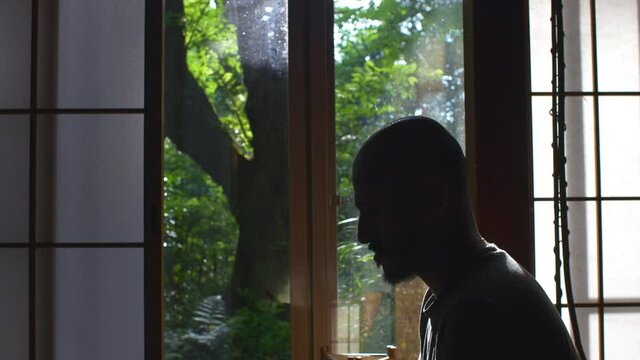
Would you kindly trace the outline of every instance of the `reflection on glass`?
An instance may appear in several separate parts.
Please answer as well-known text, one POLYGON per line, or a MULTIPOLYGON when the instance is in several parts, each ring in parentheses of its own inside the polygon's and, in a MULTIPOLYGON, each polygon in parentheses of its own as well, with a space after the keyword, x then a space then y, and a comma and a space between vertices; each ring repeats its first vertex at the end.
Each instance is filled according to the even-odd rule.
POLYGON ((287 150, 288 100, 287 9, 282 1, 166 0, 165 82, 166 86, 164 163, 165 359, 290 359, 289 293, 288 188, 287 150))
POLYGON ((384 352, 387 344, 396 344, 402 358, 417 358, 419 352, 417 315, 421 298, 425 289, 419 280, 393 288, 384 282, 369 250, 356 242, 357 210, 353 203, 351 176, 352 160, 363 141, 376 130, 393 120, 408 115, 424 115, 440 121, 458 140, 464 148, 464 130, 462 1, 417 1, 413 2, 393 1, 357 1, 339 0, 335 2, 336 146, 336 165, 338 193, 342 199, 338 217, 338 332, 335 347, 336 352, 384 352))

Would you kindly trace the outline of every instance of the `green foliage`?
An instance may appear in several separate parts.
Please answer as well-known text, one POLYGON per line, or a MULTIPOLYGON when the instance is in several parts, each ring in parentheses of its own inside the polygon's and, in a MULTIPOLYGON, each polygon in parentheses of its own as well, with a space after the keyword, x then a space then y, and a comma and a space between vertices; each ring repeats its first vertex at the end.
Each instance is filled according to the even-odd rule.
MULTIPOLYGON (((364 140, 382 126, 399 117, 422 113, 440 121, 460 138, 463 124, 463 85, 461 0, 376 0, 363 7, 351 8, 338 1, 336 7, 336 156, 338 193, 344 199, 338 213, 338 240, 339 292, 341 301, 357 302, 366 290, 379 290, 387 293, 375 324, 392 323, 393 302, 390 287, 384 283, 368 249, 356 242, 356 212, 352 196, 351 167, 353 158, 364 140)), ((231 277, 238 238, 238 226, 230 212, 223 190, 187 156, 166 139, 165 147, 165 299, 167 359, 290 359, 290 331, 286 308, 278 302, 253 299, 232 314, 227 315, 222 295, 227 292, 231 277)), ((180 16, 187 50, 187 66, 206 96, 221 125, 226 129, 238 152, 246 158, 253 158, 252 131, 245 110, 247 96, 237 42, 237 29, 224 17, 224 0, 184 0, 184 16, 180 16)), ((392 342, 381 333, 370 333, 364 337, 365 352, 370 346, 392 342)))
MULTIPOLYGON (((462 47, 462 21, 461 0, 381 0, 369 2, 367 6, 352 9, 349 2, 338 1, 335 9, 336 17, 336 156, 338 193, 344 200, 339 210, 339 221, 357 216, 352 197, 351 168, 353 158, 362 144, 373 132, 392 121, 408 115, 423 114, 439 120, 457 137, 463 137, 464 113, 462 47)), ((339 237, 339 243, 353 241, 353 238, 339 237)))
POLYGON ((194 360, 227 359, 230 347, 229 328, 226 323, 226 309, 224 301, 220 295, 215 295, 204 299, 196 311, 193 318, 196 327, 181 333, 172 329, 167 329, 165 337, 165 360, 178 360, 185 359, 194 360))
POLYGON ((259 300, 245 292, 244 297, 247 305, 237 310, 231 315, 227 314, 226 308, 223 298, 218 295, 205 298, 194 313, 193 318, 194 327, 181 332, 170 328, 165 332, 165 360, 196 360, 225 359, 242 360, 246 359, 287 360, 291 357, 290 347, 291 335, 287 307, 275 300, 259 300))
POLYGON ((336 49, 336 172, 337 191, 342 200, 338 213, 338 285, 339 300, 342 304, 359 303, 362 296, 369 291, 383 291, 384 299, 377 309, 371 332, 361 333, 361 351, 369 352, 384 351, 382 345, 393 342, 393 292, 392 287, 382 281, 381 271, 377 268, 367 247, 356 243, 357 211, 354 204, 351 176, 352 161, 363 142, 378 129, 396 119, 411 115, 426 115, 439 121, 457 138, 464 139, 464 114, 461 0, 373 0, 355 9, 352 2, 337 0, 336 5, 335 33, 336 49))
POLYGON ((337 248, 338 262, 338 273, 340 277, 338 284, 338 292, 340 295, 340 300, 345 303, 358 303, 365 290, 370 291, 383 289, 388 290, 389 286, 382 281, 381 273, 377 271, 372 252, 365 246, 355 241, 356 235, 357 219, 353 218, 344 220, 338 223, 339 237, 343 239, 351 239, 351 241, 344 241, 339 243, 337 248))
POLYGON ((275 300, 259 300, 246 293, 248 305, 236 311, 230 319, 229 324, 234 344, 232 351, 232 359, 253 359, 276 360, 291 360, 291 353, 290 349, 291 337, 290 325, 288 320, 288 308, 275 300))
POLYGON ((253 158, 253 151, 251 141, 253 136, 245 110, 247 92, 243 82, 243 75, 237 42, 236 28, 224 17, 224 0, 184 0, 184 31, 187 53, 187 64, 188 68, 206 95, 222 126, 226 129, 234 144, 237 151, 246 158, 253 158))
POLYGON ((164 151, 164 222, 165 236, 164 240, 165 276, 165 314, 167 327, 174 329, 186 329, 197 325, 191 316, 203 298, 224 292, 230 281, 238 235, 238 227, 229 210, 227 200, 221 187, 213 182, 209 176, 192 160, 178 150, 171 141, 165 138, 164 151))

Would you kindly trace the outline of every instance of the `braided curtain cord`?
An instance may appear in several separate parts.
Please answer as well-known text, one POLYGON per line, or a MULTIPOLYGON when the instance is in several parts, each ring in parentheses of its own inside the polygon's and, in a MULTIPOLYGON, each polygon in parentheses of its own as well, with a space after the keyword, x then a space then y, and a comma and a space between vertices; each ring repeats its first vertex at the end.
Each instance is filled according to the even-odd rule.
POLYGON ((551 0, 552 14, 551 20, 552 30, 552 69, 553 73, 552 82, 552 108, 551 113, 553 120, 553 138, 554 170, 553 174, 554 182, 554 225, 555 245, 554 250, 555 258, 556 306, 560 312, 562 295, 561 274, 563 272, 568 308, 574 341, 581 359, 587 360, 581 341, 579 326, 577 322, 576 311, 572 288, 569 243, 569 233, 567 191, 565 137, 566 132, 565 109, 565 83, 564 40, 562 8, 562 0, 551 0))

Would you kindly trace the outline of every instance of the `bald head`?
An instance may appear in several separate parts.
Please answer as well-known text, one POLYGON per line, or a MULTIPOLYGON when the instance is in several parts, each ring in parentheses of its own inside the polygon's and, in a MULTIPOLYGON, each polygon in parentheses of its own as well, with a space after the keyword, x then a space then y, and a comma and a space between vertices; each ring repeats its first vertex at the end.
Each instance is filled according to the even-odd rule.
POLYGON ((354 162, 353 174, 355 183, 360 181, 375 182, 388 189, 394 189, 413 192, 420 183, 426 176, 435 175, 442 176, 447 185, 450 195, 467 195, 467 169, 465 157, 459 144, 442 125, 430 118, 417 116, 400 119, 386 126, 370 137, 363 145, 354 162))
POLYGON ((358 240, 375 252, 374 261, 384 269, 385 278, 393 284, 418 275, 431 287, 438 288, 446 282, 446 278, 467 255, 486 245, 477 229, 467 187, 467 169, 465 157, 457 141, 436 121, 423 117, 412 117, 399 120, 383 128, 370 137, 362 147, 354 163, 354 192, 356 205, 360 211, 358 226, 358 240))

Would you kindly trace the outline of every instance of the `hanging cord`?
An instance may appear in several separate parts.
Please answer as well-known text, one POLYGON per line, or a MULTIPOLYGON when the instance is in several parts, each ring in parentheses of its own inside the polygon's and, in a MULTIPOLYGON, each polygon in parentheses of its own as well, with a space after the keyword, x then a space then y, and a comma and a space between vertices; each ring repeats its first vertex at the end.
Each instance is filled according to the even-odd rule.
POLYGON ((565 136, 566 131, 565 110, 565 77, 563 21, 562 10, 562 0, 552 0, 552 39, 553 73, 552 84, 553 88, 552 97, 553 137, 554 169, 554 212, 556 273, 555 277, 556 287, 556 307, 561 311, 561 304, 562 288, 560 282, 560 268, 563 268, 564 281, 570 319, 574 341, 581 359, 586 360, 586 356, 581 341, 579 326, 577 322, 576 311, 572 288, 569 243, 569 232, 566 169, 565 136))

